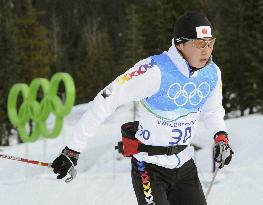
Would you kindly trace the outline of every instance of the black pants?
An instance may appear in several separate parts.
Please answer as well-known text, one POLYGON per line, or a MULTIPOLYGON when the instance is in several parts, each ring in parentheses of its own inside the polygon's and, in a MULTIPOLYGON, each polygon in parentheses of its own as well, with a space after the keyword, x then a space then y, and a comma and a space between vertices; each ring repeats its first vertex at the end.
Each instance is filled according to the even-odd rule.
POLYGON ((137 161, 135 158, 132 158, 132 180, 133 186, 137 199, 139 205, 202 205, 207 205, 205 198, 197 173, 197 169, 193 160, 192 159, 185 163, 182 167, 174 169, 170 169, 144 162, 137 161))

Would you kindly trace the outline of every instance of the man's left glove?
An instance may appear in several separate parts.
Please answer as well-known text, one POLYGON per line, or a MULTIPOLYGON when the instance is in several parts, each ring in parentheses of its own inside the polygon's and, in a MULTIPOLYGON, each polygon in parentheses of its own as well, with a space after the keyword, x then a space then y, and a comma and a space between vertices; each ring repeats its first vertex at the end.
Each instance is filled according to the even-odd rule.
POLYGON ((214 159, 217 163, 221 164, 219 166, 220 170, 224 165, 228 165, 230 162, 234 153, 232 150, 232 148, 230 147, 227 133, 223 131, 219 131, 221 132, 217 132, 214 136, 215 145, 214 146, 214 159))
POLYGON ((68 174, 70 174, 70 177, 66 179, 66 182, 69 182, 74 179, 77 173, 74 167, 77 165, 77 161, 80 153, 76 151, 72 150, 67 147, 65 147, 62 151, 62 153, 55 159, 51 165, 55 174, 58 174, 57 179, 61 179, 65 177, 68 174))

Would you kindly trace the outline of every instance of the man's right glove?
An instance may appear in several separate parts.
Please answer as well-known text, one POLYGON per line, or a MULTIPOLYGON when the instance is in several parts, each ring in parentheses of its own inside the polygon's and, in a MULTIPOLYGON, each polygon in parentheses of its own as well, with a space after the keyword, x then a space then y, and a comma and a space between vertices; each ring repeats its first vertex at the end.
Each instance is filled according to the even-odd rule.
POLYGON ((56 158, 51 165, 55 174, 58 174, 57 179, 61 179, 65 177, 68 174, 72 175, 64 181, 69 182, 74 179, 77 173, 74 167, 77 165, 77 161, 80 153, 76 151, 72 150, 67 147, 65 147, 59 157, 56 158))
POLYGON ((214 144, 214 159, 217 163, 221 164, 219 166, 220 170, 224 165, 228 165, 230 162, 234 153, 231 148, 228 142, 228 136, 226 132, 222 131, 218 132, 214 135, 215 146, 214 144))

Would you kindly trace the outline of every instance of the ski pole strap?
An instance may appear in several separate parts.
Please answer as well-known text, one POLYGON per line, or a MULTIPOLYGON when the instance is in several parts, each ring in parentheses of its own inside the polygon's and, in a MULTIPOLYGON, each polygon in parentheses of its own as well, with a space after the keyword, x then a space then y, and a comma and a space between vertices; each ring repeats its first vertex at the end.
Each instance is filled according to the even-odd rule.
POLYGON ((188 146, 186 145, 179 145, 166 147, 160 146, 156 146, 141 144, 139 144, 138 147, 138 151, 141 152, 147 152, 149 156, 158 155, 166 155, 170 156, 171 155, 178 154, 182 151, 188 146))
POLYGON ((76 169, 75 169, 73 165, 69 170, 68 173, 70 176, 64 181, 67 183, 68 183, 74 179, 76 177, 77 173, 76 169))

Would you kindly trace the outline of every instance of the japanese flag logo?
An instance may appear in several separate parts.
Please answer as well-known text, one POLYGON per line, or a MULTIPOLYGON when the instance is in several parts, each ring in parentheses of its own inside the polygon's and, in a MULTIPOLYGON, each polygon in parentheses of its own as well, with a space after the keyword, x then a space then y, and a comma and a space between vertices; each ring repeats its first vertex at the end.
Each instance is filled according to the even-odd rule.
POLYGON ((200 27, 196 27, 197 37, 198 38, 212 37, 211 31, 211 27, 209 26, 198 26, 200 27))

